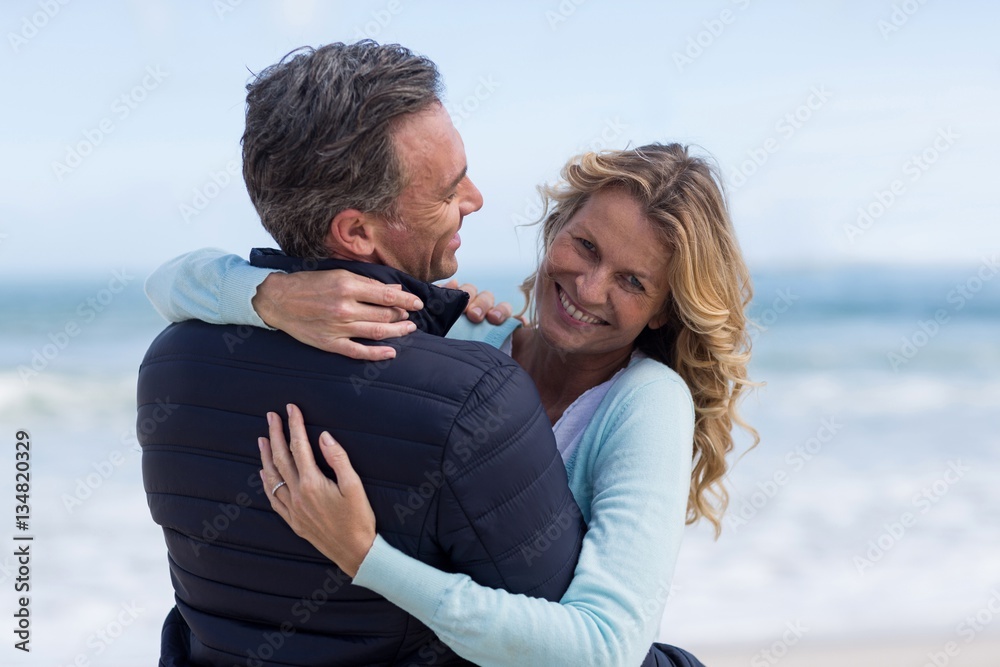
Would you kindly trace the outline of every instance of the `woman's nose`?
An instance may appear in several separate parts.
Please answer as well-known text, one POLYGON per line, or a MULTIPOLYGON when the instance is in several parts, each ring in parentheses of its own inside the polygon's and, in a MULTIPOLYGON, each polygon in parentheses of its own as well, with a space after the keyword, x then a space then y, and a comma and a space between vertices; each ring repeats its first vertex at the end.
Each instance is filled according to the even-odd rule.
POLYGON ((580 301, 580 305, 585 307, 603 305, 607 297, 607 279, 603 272, 599 270, 585 272, 578 276, 576 282, 578 297, 580 301))

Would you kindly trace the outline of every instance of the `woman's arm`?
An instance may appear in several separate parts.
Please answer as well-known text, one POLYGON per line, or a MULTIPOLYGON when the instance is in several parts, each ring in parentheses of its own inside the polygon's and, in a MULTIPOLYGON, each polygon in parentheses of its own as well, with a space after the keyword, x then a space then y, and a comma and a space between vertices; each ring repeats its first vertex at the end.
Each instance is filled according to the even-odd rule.
MULTIPOLYGON (((683 531, 692 461, 693 409, 688 390, 678 378, 648 384, 622 401, 604 426, 605 437, 594 462, 593 497, 590 523, 574 578, 560 604, 479 586, 465 575, 445 573, 403 554, 377 537, 366 554, 349 556, 351 548, 343 543, 328 549, 324 544, 344 529, 300 533, 340 565, 342 557, 349 572, 357 568, 355 584, 371 589, 417 617, 462 657, 481 665, 640 665, 654 638, 668 593, 683 531)), ((523 557, 530 560, 545 544, 523 545, 523 557)), ((328 496, 314 505, 330 512, 339 499, 328 496)))
POLYGON ((231 324, 268 327, 252 306, 252 302, 261 283, 276 271, 251 266, 246 260, 215 248, 205 248, 184 254, 165 263, 154 271, 147 279, 145 285, 146 294, 159 314, 169 321, 174 322, 195 319, 214 324, 231 324))
MULTIPOLYGON (((415 330, 406 311, 423 308, 420 300, 397 285, 390 285, 343 270, 301 272, 290 274, 252 266, 244 259, 210 247, 188 253, 167 262, 150 275, 145 286, 147 296, 161 316, 173 322, 196 319, 215 324, 247 325, 281 330, 307 345, 362 360, 380 360, 395 357, 395 349, 388 347, 360 345, 350 338, 381 340, 405 335, 415 330)), ((505 302, 494 306, 491 292, 477 292, 473 285, 460 286, 472 297, 465 313, 473 322, 482 322, 487 312, 490 322, 500 323, 510 317, 512 307, 505 302)))

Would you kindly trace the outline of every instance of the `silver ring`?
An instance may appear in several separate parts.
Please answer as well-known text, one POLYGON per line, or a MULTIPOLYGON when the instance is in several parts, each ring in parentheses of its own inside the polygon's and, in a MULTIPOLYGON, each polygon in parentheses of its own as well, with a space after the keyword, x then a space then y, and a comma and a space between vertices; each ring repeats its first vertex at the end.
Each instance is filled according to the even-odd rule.
POLYGON ((287 484, 286 483, 285 481, 281 481, 278 483, 272 488, 271 493, 273 495, 275 495, 278 489, 287 484))

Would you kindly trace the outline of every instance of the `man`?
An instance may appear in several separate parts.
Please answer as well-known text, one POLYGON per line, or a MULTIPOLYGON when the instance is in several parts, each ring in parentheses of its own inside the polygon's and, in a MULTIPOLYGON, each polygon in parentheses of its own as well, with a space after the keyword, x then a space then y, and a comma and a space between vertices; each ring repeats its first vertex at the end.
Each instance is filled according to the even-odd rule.
POLYGON ((442 338, 464 309, 468 295, 427 284, 455 273, 461 221, 482 206, 481 196, 468 177, 463 144, 439 100, 440 80, 434 64, 402 48, 366 42, 298 51, 261 73, 248 87, 246 130, 243 137, 244 179, 262 222, 284 251, 254 251, 251 263, 287 271, 345 269, 388 285, 402 284, 406 304, 418 297, 425 306, 410 316, 420 331, 390 342, 396 358, 375 363, 354 360, 309 347, 280 332, 190 321, 170 326, 152 343, 138 375, 139 422, 144 424, 164 402, 172 413, 141 433, 144 484, 153 517, 164 529, 177 605, 164 626, 162 665, 326 665, 457 664, 461 662, 414 619, 372 592, 351 585, 348 577, 292 531, 271 509, 260 480, 257 438, 267 433, 265 414, 293 402, 301 408, 312 438, 327 429, 344 444, 372 502, 380 535, 393 546, 441 569, 466 573, 481 584, 558 601, 572 577, 584 529, 572 499, 550 427, 530 378, 510 359, 486 346, 442 338))

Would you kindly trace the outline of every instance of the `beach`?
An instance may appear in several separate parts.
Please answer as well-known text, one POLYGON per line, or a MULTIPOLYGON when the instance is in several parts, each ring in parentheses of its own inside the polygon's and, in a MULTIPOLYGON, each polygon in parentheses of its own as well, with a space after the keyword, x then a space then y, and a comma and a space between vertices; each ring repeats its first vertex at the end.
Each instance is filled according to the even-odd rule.
POLYGON ((946 643, 938 644, 930 641, 913 638, 870 640, 844 640, 837 642, 810 642, 805 640, 799 645, 789 648, 788 653, 771 661, 760 655, 761 647, 751 646, 726 648, 707 647, 694 653, 709 667, 760 667, 780 664, 784 667, 841 667, 847 665, 851 667, 942 667, 949 665, 956 667, 995 667, 1000 664, 1000 637, 990 639, 982 639, 967 645, 954 647, 951 654, 945 652, 946 643))
MULTIPOLYGON (((717 542, 706 524, 687 528, 659 639, 690 649, 711 667, 734 665, 894 665, 922 667, 939 651, 951 666, 1000 665, 1000 530, 1000 436, 995 429, 1000 408, 999 282, 987 284, 958 310, 947 296, 976 266, 941 270, 800 270, 757 273, 754 314, 764 327, 754 335, 753 378, 768 383, 746 401, 746 418, 761 432, 761 444, 739 459, 728 478, 732 504, 717 542), (932 335, 923 332, 941 308, 948 316, 932 335), (945 653, 949 642, 956 642, 957 655, 945 653), (906 360, 893 367, 894 352, 906 360)), ((146 347, 165 325, 144 299, 140 274, 102 306, 99 301, 110 277, 53 284, 6 285, 0 291, 5 317, 0 328, 0 432, 12 442, 16 430, 29 432, 32 442, 31 522, 26 534, 33 534, 30 656, 7 646, 0 654, 3 665, 69 665, 84 659, 92 665, 129 666, 155 663, 162 621, 173 603, 162 533, 148 515, 135 432, 135 376, 146 347), (102 310, 89 312, 88 300, 96 298, 102 310)), ((13 626, 15 561, 0 556, 0 613, 13 626)), ((519 276, 471 275, 467 278, 514 299, 519 276)), ((13 498, 13 473, 0 475, 0 493, 13 498)), ((736 451, 744 453, 749 440, 741 434, 736 451)), ((16 531, 12 528, 0 535, 9 544, 16 531)))

